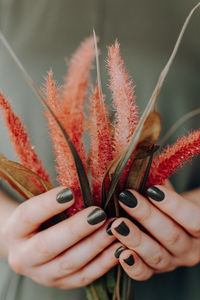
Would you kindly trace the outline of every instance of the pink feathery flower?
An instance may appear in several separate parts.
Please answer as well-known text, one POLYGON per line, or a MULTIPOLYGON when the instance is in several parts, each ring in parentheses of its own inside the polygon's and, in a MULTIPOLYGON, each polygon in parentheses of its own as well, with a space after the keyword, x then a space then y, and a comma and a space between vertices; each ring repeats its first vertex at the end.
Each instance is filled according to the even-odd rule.
POLYGON ((46 98, 45 98, 47 103, 54 113, 56 114, 58 113, 57 110, 59 110, 59 88, 57 87, 55 82, 53 78, 53 73, 51 69, 50 70, 46 78, 45 77, 45 81, 44 88, 42 88, 42 92, 44 93, 46 98))
POLYGON ((111 140, 109 128, 109 122, 106 115, 106 111, 103 99, 99 99, 99 93, 97 85, 96 85, 93 93, 91 97, 90 114, 90 135, 91 139, 90 158, 90 164, 92 176, 93 190, 93 200, 97 205, 101 205, 101 188, 104 177, 108 167, 109 162, 112 160, 112 153, 111 140))
POLYGON ((153 161, 148 181, 147 186, 151 186, 159 184, 163 184, 165 180, 169 178, 171 175, 177 168, 182 166, 189 160, 194 156, 200 153, 200 130, 192 131, 188 136, 184 136, 178 140, 175 144, 171 146, 167 146, 167 148, 157 157, 153 161))
MULTIPOLYGON (((50 129, 50 134, 52 141, 57 164, 58 180, 61 185, 66 186, 72 189, 76 197, 76 201, 73 207, 68 210, 69 214, 71 215, 84 208, 83 202, 80 189, 78 177, 73 157, 65 139, 62 134, 56 123, 52 117, 49 112, 45 111, 45 116, 47 117, 49 129, 50 129)), ((50 71, 47 76, 43 91, 46 97, 46 101, 54 112, 58 113, 59 109, 59 101, 58 103, 59 93, 58 89, 56 86, 53 77, 52 71, 50 71)))
POLYGON ((94 49, 94 42, 92 37, 89 37, 82 42, 76 51, 73 55, 69 63, 68 72, 64 79, 64 83, 61 96, 61 107, 60 112, 58 116, 62 123, 65 129, 69 135, 73 143, 83 162, 84 166, 86 166, 86 161, 83 144, 84 120, 84 108, 87 92, 87 88, 89 80, 90 71, 93 59, 95 54, 94 49))
POLYGON ((8 100, 6 100, 4 96, 1 92, 0 95, 0 105, 2 109, 4 120, 9 132, 9 137, 14 148, 14 150, 19 159, 22 165, 39 175, 40 177, 49 182, 50 182, 49 176, 47 172, 38 157, 35 151, 34 152, 34 148, 31 144, 27 133, 26 130, 19 117, 14 113, 8 100))
POLYGON ((114 157, 118 156, 122 151, 126 149, 128 143, 134 131, 138 121, 138 108, 135 103, 134 89, 133 82, 130 77, 125 68, 124 63, 120 55, 120 49, 118 41, 115 41, 115 45, 108 47, 108 58, 107 62, 110 79, 110 88, 112 92, 113 102, 114 107, 116 111, 116 119, 114 139, 114 157))

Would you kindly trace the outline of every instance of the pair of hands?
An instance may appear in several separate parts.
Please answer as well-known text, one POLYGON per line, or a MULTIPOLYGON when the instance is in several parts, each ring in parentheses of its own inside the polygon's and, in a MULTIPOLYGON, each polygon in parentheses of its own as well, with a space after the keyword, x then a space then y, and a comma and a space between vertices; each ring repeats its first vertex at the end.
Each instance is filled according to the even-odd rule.
POLYGON ((192 266, 200 262, 200 208, 198 204, 179 195, 172 190, 163 186, 159 186, 148 189, 148 200, 135 191, 126 191, 121 193, 119 197, 119 204, 128 214, 136 220, 149 232, 147 234, 126 218, 120 218, 107 220, 104 211, 97 207, 90 207, 55 225, 42 231, 37 230, 43 222, 73 205, 74 200, 70 191, 61 187, 52 190, 29 200, 18 206, 12 214, 2 230, 7 241, 8 249, 8 260, 11 267, 14 271, 30 278, 37 282, 46 286, 54 286, 64 289, 70 289, 84 286, 89 284, 104 274, 119 262, 130 277, 136 280, 146 280, 156 273, 168 272, 180 266, 192 266))

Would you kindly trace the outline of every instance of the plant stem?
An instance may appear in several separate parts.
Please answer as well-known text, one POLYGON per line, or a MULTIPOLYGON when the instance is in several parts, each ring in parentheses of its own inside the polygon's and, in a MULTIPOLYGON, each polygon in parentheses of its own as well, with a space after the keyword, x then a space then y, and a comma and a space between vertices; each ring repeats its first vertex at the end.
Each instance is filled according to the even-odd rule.
POLYGON ((101 277, 91 284, 85 288, 88 300, 110 300, 108 295, 106 285, 103 277, 101 277))
POLYGON ((117 277, 116 288, 116 294, 117 300, 120 300, 120 286, 121 272, 121 267, 122 266, 118 265, 117 277))
POLYGON ((119 264, 118 266, 117 275, 116 286, 114 290, 114 291, 113 295, 112 300, 118 300, 122 299, 120 297, 120 284, 121 272, 121 268, 119 264))

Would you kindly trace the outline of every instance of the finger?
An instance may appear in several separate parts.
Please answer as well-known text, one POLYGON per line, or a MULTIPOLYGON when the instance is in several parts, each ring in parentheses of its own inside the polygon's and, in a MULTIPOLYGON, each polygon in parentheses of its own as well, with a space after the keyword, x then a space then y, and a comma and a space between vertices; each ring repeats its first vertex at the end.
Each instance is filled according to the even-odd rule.
POLYGON ((70 288, 83 287, 91 283, 97 279, 101 277, 106 273, 113 267, 118 263, 118 259, 116 258, 114 254, 119 247, 122 246, 120 243, 115 243, 108 248, 90 263, 86 266, 77 272, 68 277, 59 279, 57 281, 56 286, 62 289, 70 288))
POLYGON ((119 241, 123 244, 128 248, 135 251, 144 261, 147 264, 152 268, 160 270, 168 267, 171 262, 172 258, 170 254, 157 242, 149 236, 143 232, 134 224, 130 220, 123 218, 119 218, 112 223, 111 229, 113 233, 119 241))
POLYGON ((175 222, 164 213, 157 208, 153 205, 145 198, 135 191, 131 190, 122 192, 119 196, 120 201, 119 202, 120 204, 127 213, 139 222, 143 227, 147 229, 150 234, 157 240, 171 253, 175 256, 179 257, 184 256, 190 251, 194 244, 193 239, 175 222))
POLYGON ((154 271, 142 261, 140 257, 133 251, 129 250, 126 250, 122 252, 119 258, 120 263, 125 272, 129 275, 128 276, 135 280, 139 281, 143 281, 148 279, 153 275, 154 271))
POLYGON ((178 223, 188 232, 195 237, 200 237, 200 207, 194 203, 184 198, 175 192, 167 189, 163 186, 155 186, 157 187, 152 187, 147 190, 147 195, 150 200, 161 210, 176 221, 178 223))
POLYGON ((107 234, 106 229, 110 223, 111 219, 97 231, 74 246, 69 249, 53 260, 46 264, 41 265, 38 270, 42 274, 46 274, 46 278, 51 274, 53 274, 53 279, 57 279, 61 277, 65 277, 72 273, 76 272, 87 264, 112 243, 116 238, 112 235, 107 234))
POLYGON ((67 209, 74 203, 74 199, 73 194, 71 190, 63 187, 58 187, 49 191, 38 196, 32 198, 19 205, 12 216, 8 222, 7 228, 6 232, 11 232, 13 237, 24 237, 38 229, 40 225, 53 216, 58 214, 67 209))
POLYGON ((200 200, 199 202, 200 194, 200 188, 198 188, 188 191, 184 192, 182 195, 184 198, 195 203, 196 205, 200 206, 200 200))
POLYGON ((167 179, 164 184, 164 185, 166 188, 174 191, 174 188, 171 182, 167 179))
POLYGON ((27 241, 23 256, 28 258, 27 263, 34 266, 42 264, 54 258, 60 254, 64 251, 73 246, 81 240, 95 231, 100 227, 106 222, 106 217, 105 213, 102 209, 92 206, 94 207, 89 207, 81 211, 69 218, 51 227, 36 234, 27 241))

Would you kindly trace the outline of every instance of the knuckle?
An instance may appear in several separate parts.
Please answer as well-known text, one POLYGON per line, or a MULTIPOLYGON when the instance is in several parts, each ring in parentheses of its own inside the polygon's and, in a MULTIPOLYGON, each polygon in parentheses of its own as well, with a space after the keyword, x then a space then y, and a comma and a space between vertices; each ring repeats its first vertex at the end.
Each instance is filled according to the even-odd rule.
POLYGON ((152 257, 151 256, 151 261, 154 266, 159 267, 160 264, 162 263, 163 259, 162 255, 158 254, 159 255, 156 255, 152 257))
POLYGON ((139 268, 141 269, 135 270, 135 271, 132 278, 133 278, 138 281, 144 281, 149 279, 152 275, 153 274, 151 270, 148 270, 147 272, 147 270, 144 272, 143 268, 139 268))
POLYGON ((158 269, 165 269, 169 267, 170 261, 169 256, 163 248, 159 245, 157 251, 154 251, 155 254, 153 255, 151 255, 149 263, 153 268, 158 269))
POLYGON ((190 230, 193 236, 198 237, 200 237, 200 220, 196 220, 198 221, 192 223, 190 226, 190 230))
POLYGON ((39 275, 32 277, 32 280, 39 284, 44 286, 47 287, 52 287, 56 286, 54 281, 51 279, 50 279, 47 277, 39 275))
POLYGON ((48 256, 52 253, 51 248, 48 244, 46 240, 43 236, 41 237, 38 233, 36 240, 35 238, 34 246, 35 250, 39 255, 41 257, 44 259, 50 257, 48 256))
POLYGON ((56 287, 56 284, 54 280, 52 279, 50 279, 46 278, 48 279, 43 280, 45 279, 42 280, 42 285, 46 286, 47 287, 56 287))
POLYGON ((147 274, 143 275, 143 278, 140 279, 143 281, 145 281, 151 278, 153 274, 153 272, 149 271, 147 274))
POLYGON ((62 290, 65 290, 69 288, 68 284, 66 282, 62 283, 64 282, 58 282, 53 286, 62 290))
POLYGON ((162 272, 167 272, 165 271, 169 272, 173 271, 179 266, 173 265, 171 265, 166 269, 167 270, 162 272))
POLYGON ((173 265, 171 265, 164 269, 159 270, 155 270, 156 275, 157 274, 160 274, 173 271, 179 266, 177 265, 171 264, 173 265))
POLYGON ((140 221, 145 223, 147 221, 151 218, 152 213, 152 209, 150 205, 145 205, 141 211, 140 221))
POLYGON ((127 241, 127 246, 131 248, 132 249, 136 249, 141 246, 142 242, 142 237, 143 233, 141 232, 139 228, 135 227, 133 233, 134 231, 134 235, 133 239, 132 239, 129 241, 127 241))
POLYGON ((151 258, 151 263, 156 269, 160 269, 165 268, 168 264, 168 260, 164 257, 166 256, 162 254, 159 254, 155 255, 155 256, 151 258))
POLYGON ((54 286, 57 288, 62 290, 66 289, 66 286, 64 284, 58 283, 54 286))
POLYGON ((21 260, 21 258, 19 256, 11 254, 9 254, 8 258, 8 262, 11 268, 14 272, 19 274, 23 274, 23 260, 21 260))
POLYGON ((84 274, 83 274, 80 279, 81 288, 82 287, 83 287, 89 284, 93 281, 94 281, 94 278, 90 278, 90 277, 84 274))
POLYGON ((66 261, 66 258, 63 262, 63 260, 60 262, 59 269, 62 271, 60 272, 65 274, 63 275, 67 275, 74 272, 76 267, 75 268, 75 264, 74 261, 67 259, 66 261))
POLYGON ((134 269, 133 276, 132 277, 137 280, 140 280, 138 279, 143 277, 145 272, 144 273, 144 268, 142 266, 138 266, 138 267, 134 269))
POLYGON ((198 264, 200 260, 199 253, 198 254, 196 250, 196 254, 195 252, 192 252, 188 258, 186 258, 188 259, 184 261, 184 264, 187 266, 194 266, 198 264))
POLYGON ((173 246, 177 244, 180 240, 181 238, 181 234, 178 229, 173 228, 171 232, 170 234, 169 232, 169 235, 165 237, 166 244, 169 246, 173 246))

